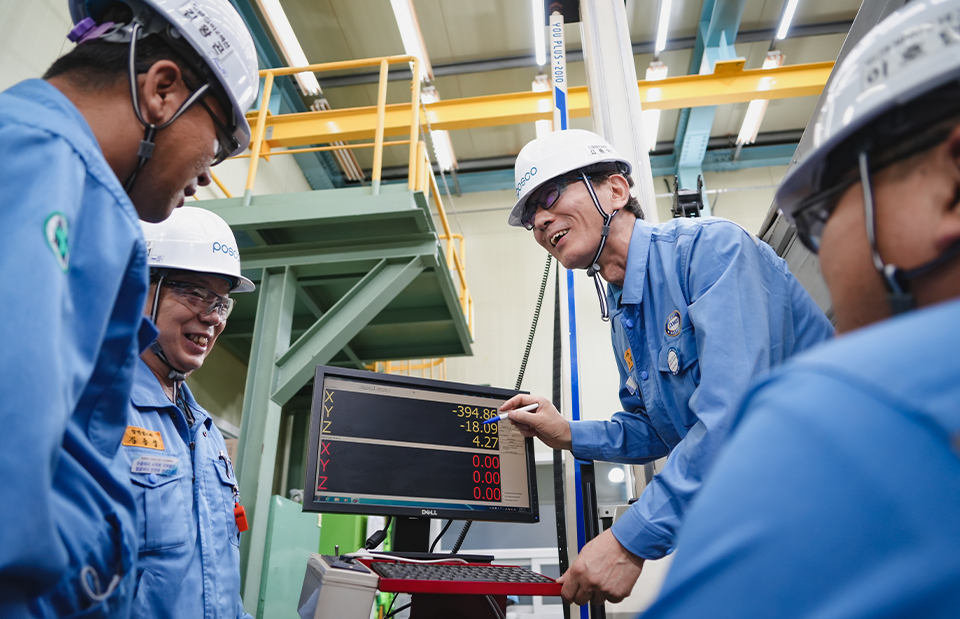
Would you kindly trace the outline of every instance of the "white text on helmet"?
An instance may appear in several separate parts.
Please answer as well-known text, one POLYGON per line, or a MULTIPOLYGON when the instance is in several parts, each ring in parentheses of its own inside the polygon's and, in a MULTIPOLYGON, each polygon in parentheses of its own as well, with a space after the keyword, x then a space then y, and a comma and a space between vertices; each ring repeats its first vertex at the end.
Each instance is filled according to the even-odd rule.
POLYGON ((218 242, 214 242, 212 245, 213 251, 215 253, 219 252, 227 254, 229 256, 235 258, 239 263, 239 252, 234 248, 226 244, 222 244, 218 242))
POLYGON ((522 187, 529 181, 537 174, 537 169, 535 166, 530 168, 521 178, 516 187, 517 197, 519 197, 521 192, 522 187))

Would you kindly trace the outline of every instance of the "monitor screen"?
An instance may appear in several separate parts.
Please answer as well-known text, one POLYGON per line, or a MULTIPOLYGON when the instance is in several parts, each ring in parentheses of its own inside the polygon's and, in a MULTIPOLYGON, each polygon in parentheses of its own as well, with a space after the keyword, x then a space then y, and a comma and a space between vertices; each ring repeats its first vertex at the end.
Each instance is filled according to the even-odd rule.
POLYGON ((520 392, 481 386, 323 366, 316 369, 311 418, 303 511, 445 518, 468 520, 539 522, 532 438, 524 438, 510 422, 483 424, 484 420, 496 416, 501 403, 520 392))

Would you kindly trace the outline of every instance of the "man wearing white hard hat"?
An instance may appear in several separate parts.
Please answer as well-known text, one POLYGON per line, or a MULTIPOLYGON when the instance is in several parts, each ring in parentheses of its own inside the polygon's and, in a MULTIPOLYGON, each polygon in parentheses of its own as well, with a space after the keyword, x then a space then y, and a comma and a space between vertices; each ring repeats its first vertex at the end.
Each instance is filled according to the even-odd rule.
POLYGON ((531 395, 516 396, 502 407, 509 410, 533 403, 540 404, 535 412, 510 411, 509 416, 526 436, 537 436, 550 447, 570 450, 578 459, 643 464, 668 455, 667 463, 622 518, 583 548, 568 572, 561 577, 563 598, 578 604, 619 601, 630 593, 646 559, 657 559, 671 553, 686 510, 725 439, 738 404, 752 378, 783 362, 787 357, 831 337, 833 327, 774 251, 737 225, 722 219, 676 219, 658 226, 646 223, 637 200, 631 194, 630 165, 601 137, 585 130, 559 131, 525 145, 516 162, 517 200, 508 222, 532 230, 535 240, 568 269, 586 269, 596 282, 603 318, 610 321, 613 347, 620 376, 620 399, 624 409, 607 421, 567 422, 547 399, 531 395), (601 289, 599 275, 609 284, 605 295, 601 289))
POLYGON ((960 1, 916 1, 898 10, 862 38, 836 70, 816 121, 814 146, 786 176, 777 193, 777 203, 806 245, 820 255, 822 272, 833 298, 838 330, 849 334, 792 360, 751 389, 738 416, 738 425, 684 525, 676 557, 658 601, 643 618, 686 617, 738 618, 954 618, 960 616, 960 276, 960 1))
POLYGON ((196 402, 184 379, 201 367, 221 334, 234 305, 231 293, 253 291, 254 284, 241 275, 238 248, 230 228, 218 215, 200 208, 182 207, 160 224, 143 223, 151 270, 151 286, 145 312, 156 324, 160 334, 150 349, 142 353, 132 392, 132 405, 123 442, 138 509, 139 557, 133 615, 139 618, 246 617, 240 598, 239 538, 246 525, 235 474, 223 437, 209 414, 196 402))
POLYGON ((0 305, 3 401, 0 405, 0 464, 5 473, 0 481, 0 617, 126 616, 133 596, 136 552, 135 506, 129 484, 129 465, 120 450, 135 365, 140 351, 156 334, 142 314, 147 291, 146 253, 139 220, 160 221, 210 179, 209 166, 244 149, 250 133, 244 114, 258 92, 257 61, 252 38, 228 0, 67 0, 75 26, 68 37, 78 45, 51 65, 43 80, 26 80, 0 93, 0 222, 5 236, 0 248, 0 277, 6 293, 0 305))

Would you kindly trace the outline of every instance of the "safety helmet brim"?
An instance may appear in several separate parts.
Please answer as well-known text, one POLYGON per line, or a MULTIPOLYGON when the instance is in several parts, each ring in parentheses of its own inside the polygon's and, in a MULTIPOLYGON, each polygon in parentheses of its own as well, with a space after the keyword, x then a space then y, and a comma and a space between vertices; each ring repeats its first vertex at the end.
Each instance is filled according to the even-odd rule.
MULTIPOLYGON (((960 80, 960 26, 960 0, 936 3, 914 2, 893 13, 861 39, 836 70, 813 127, 813 148, 789 171, 777 190, 775 199, 778 207, 789 221, 793 221, 795 212, 805 198, 824 189, 825 179, 835 177, 838 171, 832 169, 831 155, 870 129, 871 124, 898 108, 919 99, 950 82, 960 80)), ((925 115, 916 119, 917 129, 929 124, 932 119, 925 115)))

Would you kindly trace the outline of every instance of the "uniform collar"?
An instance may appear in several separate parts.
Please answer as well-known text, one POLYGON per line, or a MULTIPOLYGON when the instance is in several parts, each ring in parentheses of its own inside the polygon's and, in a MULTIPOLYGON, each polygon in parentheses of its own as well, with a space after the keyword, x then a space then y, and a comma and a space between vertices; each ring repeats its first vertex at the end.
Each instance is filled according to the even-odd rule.
MULTIPOLYGON (((131 399, 134 406, 139 409, 153 409, 157 410, 168 409, 179 410, 169 399, 163 389, 161 384, 144 360, 139 358, 134 383, 131 393, 131 399)), ((190 407, 196 419, 209 426, 211 419, 209 415, 203 408, 199 406, 185 381, 182 386, 184 399, 190 407)))
POLYGON ((620 304, 641 304, 646 276, 650 244, 651 239, 655 226, 637 217, 628 250, 627 262, 623 288, 610 283, 608 296, 612 300, 611 307, 616 307, 620 304))

